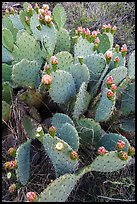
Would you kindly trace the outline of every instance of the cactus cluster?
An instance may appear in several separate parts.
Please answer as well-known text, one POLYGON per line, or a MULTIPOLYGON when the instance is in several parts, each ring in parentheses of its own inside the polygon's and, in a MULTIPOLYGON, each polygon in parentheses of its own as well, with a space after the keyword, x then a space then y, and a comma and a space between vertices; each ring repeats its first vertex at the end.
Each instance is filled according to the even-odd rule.
POLYGON ((16 172, 17 180, 23 185, 27 185, 30 175, 30 157, 31 143, 34 139, 39 140, 50 159, 55 171, 56 178, 39 196, 34 192, 28 192, 25 198, 29 201, 48 202, 65 202, 76 184, 84 174, 91 171, 108 172, 118 171, 127 165, 134 154, 133 148, 128 141, 128 139, 120 134, 104 131, 103 125, 111 122, 115 116, 115 111, 118 110, 121 123, 119 129, 123 130, 126 132, 134 131, 133 125, 135 109, 135 51, 130 55, 127 67, 126 66, 126 59, 127 47, 125 43, 119 50, 119 45, 114 45, 114 36, 117 29, 116 26, 107 25, 103 25, 102 31, 91 31, 87 28, 77 27, 73 37, 71 31, 65 30, 66 17, 66 13, 63 7, 58 3, 51 14, 48 4, 44 4, 41 9, 36 3, 34 7, 30 4, 24 3, 23 9, 16 15, 12 10, 12 14, 6 13, 2 21, 2 98, 2 120, 7 123, 10 117, 12 108, 11 101, 14 88, 25 89, 24 93, 18 93, 19 100, 25 103, 30 107, 34 107, 39 108, 42 103, 46 103, 48 99, 60 107, 64 107, 65 113, 56 112, 52 117, 50 126, 46 132, 41 125, 34 125, 30 116, 23 117, 23 126, 28 136, 28 140, 19 146, 16 152, 16 156, 17 168, 16 172), (98 155, 90 165, 79 169, 80 158, 79 155, 79 148, 88 146, 94 146, 98 155))

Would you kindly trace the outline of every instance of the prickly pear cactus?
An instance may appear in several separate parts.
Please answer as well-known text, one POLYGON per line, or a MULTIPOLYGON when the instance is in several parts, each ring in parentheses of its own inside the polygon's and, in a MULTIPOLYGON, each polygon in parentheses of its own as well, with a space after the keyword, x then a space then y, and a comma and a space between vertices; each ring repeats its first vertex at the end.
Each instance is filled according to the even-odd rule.
POLYGON ((12 94, 13 90, 8 81, 6 81, 2 83, 2 100, 8 103, 9 104, 11 104, 12 96, 12 94))
POLYGON ((2 102, 2 121, 7 122, 9 120, 11 112, 10 107, 10 106, 7 102, 3 101, 2 102))
POLYGON ((135 79, 135 51, 133 51, 130 56, 129 58, 128 65, 128 75, 130 79, 135 79))
POLYGON ((56 176, 58 177, 66 173, 70 173, 75 172, 75 170, 78 164, 78 162, 77 160, 73 160, 70 158, 70 154, 73 149, 63 140, 55 136, 55 137, 50 136, 52 135, 46 134, 43 137, 43 142, 42 142, 44 146, 45 150, 47 153, 54 167, 56 176))
POLYGON ((57 71, 51 74, 51 75, 53 79, 52 83, 49 90, 49 93, 53 101, 57 103, 62 103, 60 104, 66 103, 74 97, 76 92, 75 87, 74 79, 73 79, 72 75, 65 71, 59 70, 57 70, 57 71))
POLYGON ((12 33, 9 29, 5 28, 3 28, 2 31, 2 42, 3 46, 9 50, 11 53, 13 51, 14 47, 14 41, 12 33))
POLYGON ((54 7, 53 12, 53 18, 58 27, 59 30, 61 28, 65 25, 66 21, 66 13, 64 9, 61 5, 62 4, 58 4, 54 7))
POLYGON ((73 58, 71 54, 72 53, 70 53, 66 51, 64 51, 57 53, 56 56, 58 60, 58 69, 60 70, 69 71, 71 66, 73 65, 73 58))
POLYGON ((104 54, 107 50, 111 48, 113 43, 112 37, 110 33, 102 33, 104 34, 100 34, 96 35, 99 37, 100 42, 98 48, 98 53, 103 53, 104 54))
POLYGON ((17 173, 16 171, 17 178, 20 182, 22 185, 26 185, 28 181, 30 173, 30 150, 31 140, 29 140, 20 146, 19 147, 17 150, 16 154, 17 168, 17 173))
POLYGON ((2 47, 2 62, 5 63, 10 63, 14 60, 13 59, 12 53, 3 46, 2 47))
POLYGON ((12 66, 5 63, 2 63, 2 80, 5 81, 11 81, 12 70, 12 66))

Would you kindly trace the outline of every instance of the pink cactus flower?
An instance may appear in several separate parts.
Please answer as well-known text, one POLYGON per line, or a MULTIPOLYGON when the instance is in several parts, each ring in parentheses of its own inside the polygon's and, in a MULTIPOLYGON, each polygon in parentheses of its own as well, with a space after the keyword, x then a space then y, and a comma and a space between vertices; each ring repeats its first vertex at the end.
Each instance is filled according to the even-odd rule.
POLYGON ((31 202, 36 201, 37 197, 36 193, 34 192, 28 192, 26 195, 27 201, 31 202))
POLYGON ((114 62, 119 62, 120 60, 121 59, 117 56, 116 58, 115 56, 114 62))
POLYGON ((76 34, 82 33, 83 29, 81 25, 80 27, 77 28, 77 30, 75 30, 76 34))
POLYGON ((97 30, 97 34, 101 33, 100 32, 98 28, 97 30))
POLYGON ((84 33, 85 35, 86 30, 84 27, 82 30, 83 35, 84 33))
POLYGON ((107 28, 109 28, 110 30, 111 26, 110 23, 109 25, 108 23, 107 28))
POLYGON ((95 44, 99 44, 100 42, 99 38, 97 37, 94 42, 95 44))
POLYGON ((90 35, 90 31, 87 27, 85 30, 85 34, 88 35, 90 35))
POLYGON ((112 76, 108 76, 106 82, 107 85, 111 85, 115 82, 114 81, 112 76))
POLYGON ((109 91, 108 89, 107 94, 108 99, 112 99, 114 97, 114 93, 110 90, 109 91))
POLYGON ((44 14, 50 16, 51 16, 51 11, 49 10, 45 10, 44 14))
POLYGON ((105 24, 101 27, 104 29, 108 28, 107 27, 107 25, 105 24))
POLYGON ((98 154, 102 156, 107 153, 107 151, 102 145, 100 148, 99 146, 98 153, 98 154))
POLYGON ((108 50, 105 55, 106 59, 111 59, 113 55, 112 51, 110 51, 108 50))
POLYGON ((13 169, 17 166, 17 162, 15 161, 10 161, 9 164, 9 169, 13 169))
POLYGON ((124 44, 121 49, 121 52, 127 52, 127 46, 128 45, 124 44))
POLYGON ((49 10, 49 5, 47 4, 43 4, 42 9, 47 10, 49 10))
POLYGON ((52 81, 52 77, 50 75, 46 74, 47 75, 43 75, 42 79, 42 83, 46 85, 50 85, 52 81))
POLYGON ((52 65, 57 64, 58 64, 58 60, 56 56, 52 56, 51 59, 51 61, 52 65))
POLYGON ((52 20, 51 16, 47 15, 45 15, 45 22, 47 23, 51 23, 52 20))
POLYGON ((114 93, 115 92, 117 88, 118 87, 114 84, 111 85, 111 89, 114 93))
POLYGON ((91 37, 92 36, 94 38, 96 38, 97 34, 98 34, 97 31, 92 31, 91 37))
POLYGON ((30 3, 27 8, 27 12, 32 11, 32 5, 30 3))
POLYGON ((125 142, 121 140, 119 140, 116 145, 117 150, 122 150, 125 146, 125 142))
POLYGON ((113 25, 112 30, 116 31, 118 29, 116 28, 118 27, 114 26, 113 25))

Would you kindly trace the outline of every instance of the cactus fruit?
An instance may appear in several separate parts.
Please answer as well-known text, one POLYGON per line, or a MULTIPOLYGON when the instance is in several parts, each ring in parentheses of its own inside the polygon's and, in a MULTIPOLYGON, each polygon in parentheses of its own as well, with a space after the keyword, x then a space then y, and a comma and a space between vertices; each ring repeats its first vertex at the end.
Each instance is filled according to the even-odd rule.
POLYGON ((30 150, 31 140, 28 140, 28 141, 24 143, 20 146, 19 147, 16 152, 17 169, 16 175, 17 173, 17 178, 20 182, 22 185, 26 185, 28 181, 30 173, 30 150))
POLYGON ((37 196, 35 192, 27 192, 26 197, 28 202, 36 202, 37 198, 37 196))
POLYGON ((105 155, 108 151, 102 146, 100 148, 99 146, 98 153, 101 157, 102 156, 105 155))
POLYGON ((116 149, 119 151, 123 150, 123 149, 125 146, 125 142, 121 140, 118 140, 117 144, 116 145, 116 149))
POLYGON ((128 154, 126 152, 122 151, 121 150, 118 154, 119 158, 122 160, 126 161, 128 158, 128 154))

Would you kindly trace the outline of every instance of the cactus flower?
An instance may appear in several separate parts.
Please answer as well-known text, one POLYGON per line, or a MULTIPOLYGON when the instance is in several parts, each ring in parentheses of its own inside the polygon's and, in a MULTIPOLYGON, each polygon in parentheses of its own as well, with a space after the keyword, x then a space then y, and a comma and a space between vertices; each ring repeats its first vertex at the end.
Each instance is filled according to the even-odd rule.
POLYGON ((117 27, 115 26, 113 26, 111 30, 111 34, 114 35, 116 33, 117 27))
POLYGON ((52 66, 53 65, 58 64, 58 60, 56 56, 52 56, 51 59, 52 66))
POLYGON ((52 81, 52 76, 51 76, 47 74, 45 75, 43 75, 42 79, 42 83, 46 85, 50 85, 52 81))
POLYGON ((112 85, 114 82, 113 77, 112 76, 108 76, 106 80, 106 84, 108 85, 112 85))
POLYGON ((106 32, 110 32, 111 30, 111 25, 109 23, 106 28, 106 32))
POLYGON ((114 62, 114 66, 116 69, 119 65, 120 58, 117 56, 118 57, 115 57, 114 62))
POLYGON ((29 4, 26 10, 27 10, 27 11, 32 17, 33 13, 33 9, 31 4, 29 4))
POLYGON ((113 91, 109 90, 107 92, 107 96, 110 101, 114 96, 114 95, 113 91))
POLYGON ((109 64, 111 60, 113 55, 112 51, 108 51, 110 50, 106 51, 106 54, 105 55, 107 64, 109 64))
POLYGON ((47 10, 49 10, 49 5, 47 4, 43 4, 42 9, 47 10))
POLYGON ((62 142, 58 142, 55 147, 58 151, 61 151, 64 147, 63 143, 62 142))
POLYGON ((72 151, 70 154, 70 158, 73 160, 79 159, 78 158, 78 153, 76 151, 72 151))
POLYGON ((79 35, 81 32, 82 34, 83 28, 81 27, 83 26, 79 27, 75 30, 75 33, 79 35))
POLYGON ((111 85, 111 90, 115 93, 117 89, 117 86, 114 84, 111 85))
POLYGON ((34 8, 37 13, 38 13, 39 8, 38 3, 35 3, 35 4, 34 8))
POLYGON ((120 45, 116 44, 115 49, 118 54, 119 51, 119 46, 120 45))
POLYGON ((106 147, 101 146, 100 148, 99 146, 98 153, 98 154, 102 156, 108 152, 105 148, 106 147))
POLYGON ((9 188, 9 192, 11 193, 15 192, 16 188, 16 184, 14 183, 10 185, 9 188))
POLYGON ((49 133, 53 138, 56 134, 56 128, 54 126, 50 126, 52 127, 49 127, 49 133))
POLYGON ((17 162, 15 161, 10 161, 9 164, 9 169, 13 169, 17 167, 17 162))
POLYGON ((39 14, 44 15, 45 11, 44 9, 39 9, 38 12, 39 14))
POLYGON ((116 145, 116 149, 118 150, 122 150, 125 146, 125 142, 121 140, 119 140, 116 145))
POLYGON ((45 10, 44 14, 50 16, 51 16, 51 11, 49 10, 45 10))
POLYGON ((134 156, 135 154, 135 148, 131 146, 128 148, 128 155, 130 156, 134 156))
POLYGON ((98 34, 97 31, 92 31, 91 36, 92 38, 96 38, 97 34, 98 34))
POLYGON ((105 23, 102 27, 103 32, 106 32, 107 25, 105 23))
POLYGON ((44 19, 43 15, 42 14, 38 14, 38 20, 41 21, 44 19))
POLYGON ((124 151, 120 151, 118 154, 118 157, 122 160, 127 160, 128 158, 128 154, 125 152, 124 151))
POLYGON ((127 52, 127 46, 128 45, 124 44, 121 49, 122 57, 125 57, 127 52))
POLYGON ((49 24, 49 22, 50 24, 52 20, 51 16, 47 15, 45 15, 45 22, 49 24))
POLYGON ((100 42, 99 38, 97 37, 94 42, 94 44, 99 44, 100 42))
POLYGON ((85 30, 85 34, 88 35, 90 35, 90 31, 87 27, 85 30))
POLYGON ((26 195, 27 201, 32 202, 37 200, 37 196, 35 192, 28 192, 26 195))
POLYGON ((26 17, 25 15, 25 21, 29 26, 30 24, 30 20, 27 15, 26 17))

